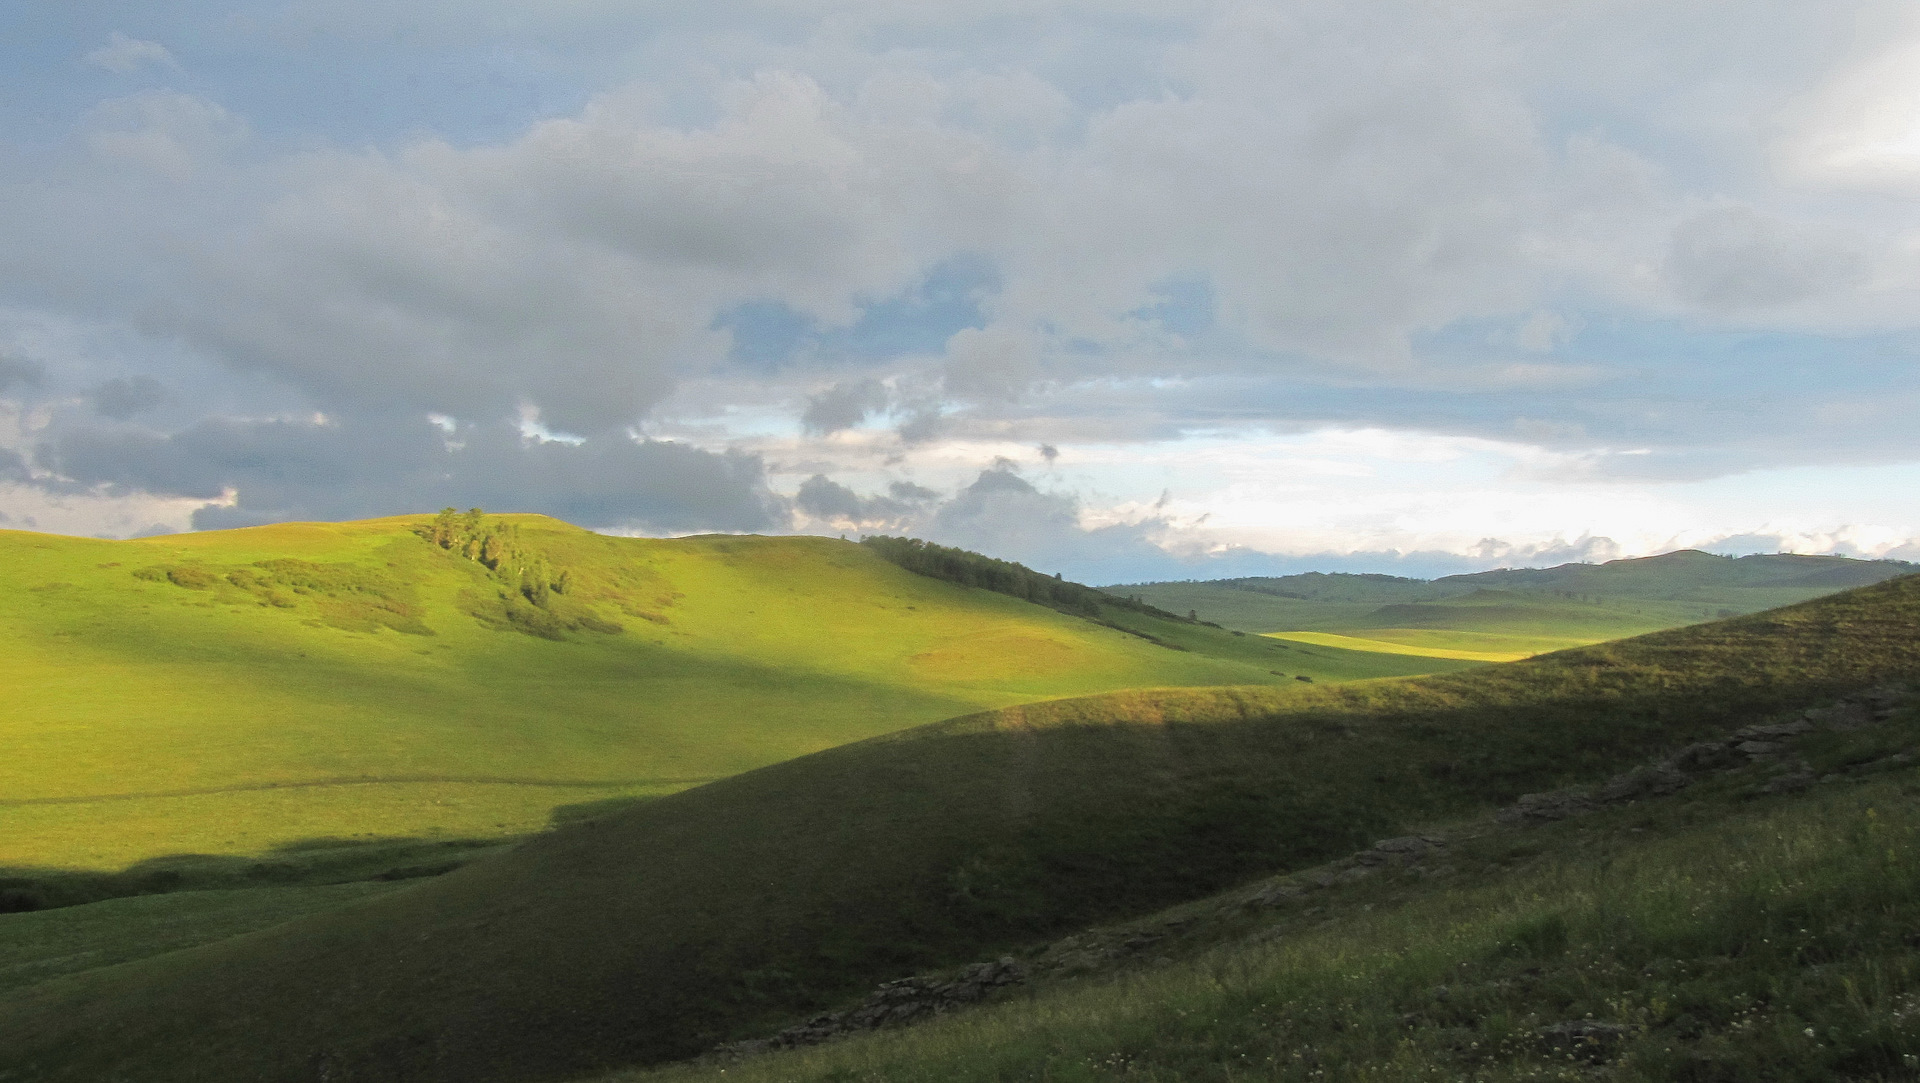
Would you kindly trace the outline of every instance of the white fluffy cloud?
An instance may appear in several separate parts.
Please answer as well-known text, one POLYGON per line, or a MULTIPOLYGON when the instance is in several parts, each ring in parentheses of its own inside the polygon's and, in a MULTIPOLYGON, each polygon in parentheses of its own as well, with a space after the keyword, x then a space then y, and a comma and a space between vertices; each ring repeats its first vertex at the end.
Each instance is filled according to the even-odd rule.
POLYGON ((117 30, 112 32, 106 44, 86 54, 84 59, 91 65, 116 74, 129 75, 148 65, 177 70, 178 65, 171 52, 158 42, 131 38, 117 30))

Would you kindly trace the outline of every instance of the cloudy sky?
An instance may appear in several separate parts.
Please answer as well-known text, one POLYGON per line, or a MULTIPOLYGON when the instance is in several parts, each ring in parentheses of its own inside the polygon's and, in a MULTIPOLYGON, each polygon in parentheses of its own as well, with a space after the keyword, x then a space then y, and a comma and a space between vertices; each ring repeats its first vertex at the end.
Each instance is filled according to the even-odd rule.
POLYGON ((0 9, 0 526, 108 536, 469 506, 546 512, 604 531, 910 532, 1100 582, 1343 569, 1419 574, 1652 553, 1677 547, 1920 556, 1920 9, 1907 2, 1507 0, 1259 3, 1048 0, 672 3, 637 0, 183 0, 167 4, 80 0, 0 9))

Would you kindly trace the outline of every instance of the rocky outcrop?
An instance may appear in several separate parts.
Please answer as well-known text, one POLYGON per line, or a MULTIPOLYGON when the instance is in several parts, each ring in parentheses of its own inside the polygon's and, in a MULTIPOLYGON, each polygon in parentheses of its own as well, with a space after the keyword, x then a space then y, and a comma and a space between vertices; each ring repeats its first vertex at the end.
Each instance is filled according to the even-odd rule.
POLYGON ((847 1010, 820 1014, 770 1037, 722 1045, 717 1052, 738 1055, 816 1044, 854 1032, 916 1021, 984 1000, 995 993, 1026 981, 1028 968, 1010 956, 991 961, 973 964, 950 976, 912 976, 883 984, 858 1005, 847 1010))
MULTIPOLYGON (((1496 812, 1496 821, 1511 825, 1552 822, 1622 804, 1671 795, 1716 772, 1735 770, 1757 762, 1784 760, 1796 738, 1819 729, 1850 730, 1892 717, 1911 693, 1905 686, 1889 686, 1865 691, 1830 705, 1808 709, 1785 721, 1751 725, 1738 729, 1719 740, 1692 744, 1655 763, 1638 767, 1592 788, 1574 788, 1524 795, 1513 805, 1496 812)), ((1810 766, 1803 761, 1794 761, 1780 774, 1757 787, 1757 792, 1771 794, 1798 792, 1817 782, 1810 766)))

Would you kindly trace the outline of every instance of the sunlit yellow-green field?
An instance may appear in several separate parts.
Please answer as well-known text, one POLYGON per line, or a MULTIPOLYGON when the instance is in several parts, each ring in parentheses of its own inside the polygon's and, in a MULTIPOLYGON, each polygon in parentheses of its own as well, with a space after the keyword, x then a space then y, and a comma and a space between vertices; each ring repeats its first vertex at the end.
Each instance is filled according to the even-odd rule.
POLYGON ((0 686, 11 691, 0 729, 0 867, 105 868, 180 853, 256 854, 303 840, 512 836, 546 826, 557 808, 626 796, 658 795, 842 743, 986 707, 1145 685, 1199 685, 1376 676, 1418 671, 1417 660, 1340 652, 1292 655, 1261 639, 1196 628, 1213 638, 1183 651, 999 595, 906 573, 853 543, 821 538, 704 537, 662 540, 603 537, 539 516, 508 516, 525 546, 577 580, 568 603, 596 625, 544 639, 474 616, 503 589, 485 567, 421 539, 425 516, 340 524, 299 524, 111 542, 0 530, 0 686), (347 583, 309 589, 263 586, 248 577, 278 568, 347 583))
MULTIPOLYGON (((1499 636, 1482 633, 1437 632, 1423 629, 1368 630, 1367 636, 1347 635, 1329 632, 1295 631, 1265 633, 1268 638, 1328 647, 1412 656, 1484 662, 1515 661, 1554 647, 1541 647, 1528 637, 1499 636), (1513 649, 1499 650, 1473 649, 1488 646, 1488 640, 1505 641, 1498 644, 1513 649)), ((1580 645, 1568 643, 1556 646, 1580 645)))

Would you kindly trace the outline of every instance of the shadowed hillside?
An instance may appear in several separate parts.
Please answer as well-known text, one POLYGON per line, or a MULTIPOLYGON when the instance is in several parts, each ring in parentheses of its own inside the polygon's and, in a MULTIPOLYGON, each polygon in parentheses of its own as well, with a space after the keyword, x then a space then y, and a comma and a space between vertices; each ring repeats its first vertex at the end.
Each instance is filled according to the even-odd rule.
POLYGON ((1207 893, 1262 873, 1316 862, 1417 821, 1470 811, 1561 783, 1602 777, 1618 766, 1770 712, 1812 704, 1841 691, 1920 674, 1920 579, 1909 578, 1772 612, 1453 675, 1339 686, 1138 691, 989 712, 851 745, 720 781, 556 832, 433 881, 250 936, 34 986, 0 1007, 0 1065, 24 1079, 558 1079, 599 1068, 683 1056, 841 1001, 881 980, 1207 893))
POLYGON ((1920 783, 1920 701, 1912 688, 1887 687, 1787 718, 1785 741, 1748 754, 1738 731, 1694 748, 1721 755, 1663 759, 1584 792, 1586 805, 1534 802, 1563 818, 1501 813, 1440 822, 1300 874, 1268 879, 1120 924, 1083 930, 1014 958, 882 987, 858 1008, 692 1063, 601 1078, 603 1083, 828 1083, 850 1079, 910 1083, 1045 1083, 1063 1079, 1403 1083, 1606 1079, 1617 1082, 1910 1080, 1920 1058, 1913 1019, 1920 1002, 1920 806, 1911 799, 1920 783), (887 1011, 877 1030, 866 1010, 887 1011), (822 1030, 841 1039, 814 1045, 822 1030))

